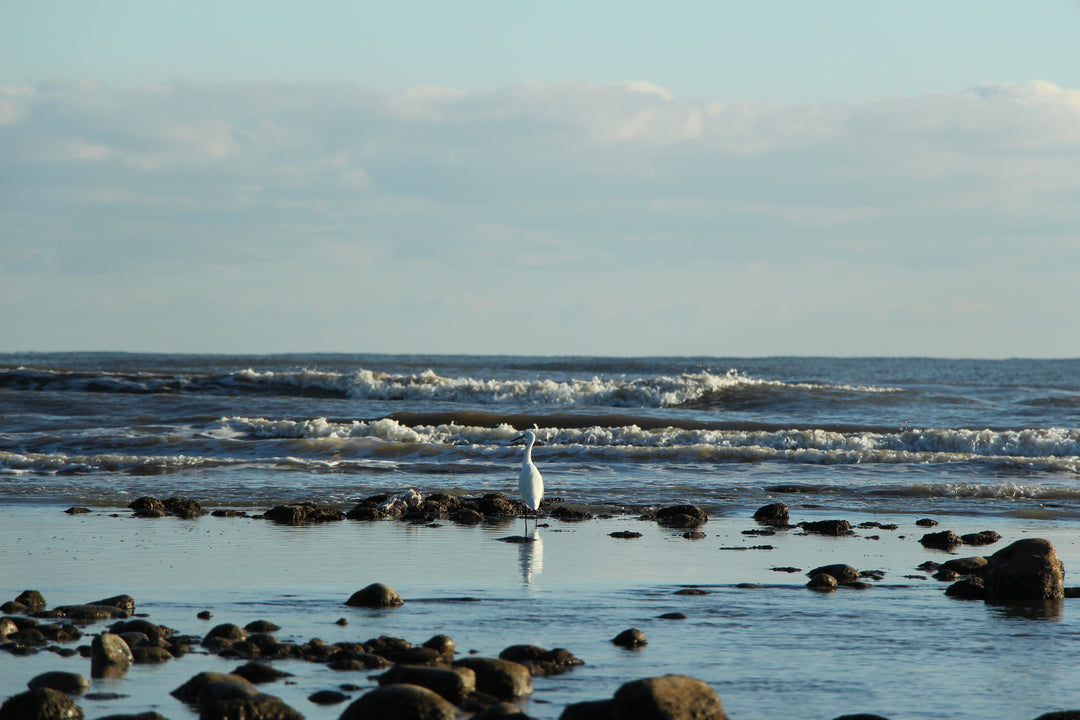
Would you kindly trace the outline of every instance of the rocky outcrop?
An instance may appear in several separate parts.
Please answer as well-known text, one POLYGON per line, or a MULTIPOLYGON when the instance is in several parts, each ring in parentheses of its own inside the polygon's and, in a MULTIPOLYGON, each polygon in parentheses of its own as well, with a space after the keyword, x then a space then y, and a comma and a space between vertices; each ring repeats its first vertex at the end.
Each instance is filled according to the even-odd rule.
POLYGON ((1017 541, 990 556, 983 574, 985 580, 988 603, 1009 603, 1064 599, 1064 565, 1057 557, 1053 544, 1044 539, 1032 538, 1017 541))

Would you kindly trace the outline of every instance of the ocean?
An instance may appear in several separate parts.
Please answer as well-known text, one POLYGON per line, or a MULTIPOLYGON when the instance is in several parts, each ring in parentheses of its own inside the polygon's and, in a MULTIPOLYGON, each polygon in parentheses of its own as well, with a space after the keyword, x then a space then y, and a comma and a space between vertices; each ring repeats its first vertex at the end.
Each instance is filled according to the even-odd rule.
MULTIPOLYGON (((1080 707, 1080 673, 1073 659, 1080 640, 1080 605, 1028 616, 943 597, 942 586, 914 569, 922 559, 943 559, 919 546, 915 520, 928 516, 961 533, 995 528, 1007 541, 1036 535, 1053 540, 1068 572, 1080 562, 1080 360, 957 360, 910 358, 643 358, 384 355, 163 355, 104 353, 0 354, 0 555, 0 602, 31 586, 68 603, 128 591, 154 616, 187 627, 200 607, 214 606, 216 616, 286 616, 295 633, 331 634, 326 616, 345 613, 338 598, 370 581, 388 582, 413 601, 391 614, 364 614, 350 633, 398 634, 418 643, 440 631, 487 655, 520 641, 571 649, 587 665, 559 678, 539 679, 525 710, 536 718, 556 718, 565 703, 608 696, 624 681, 672 671, 695 675, 714 685, 735 720, 793 715, 826 719, 857 710, 898 718, 1031 718, 1046 710, 1080 707), (539 437, 532 457, 543 473, 547 497, 598 516, 585 523, 540 522, 538 543, 519 547, 496 541, 521 525, 421 528, 393 521, 287 528, 249 520, 141 521, 124 517, 126 504, 143 495, 191 497, 207 507, 252 511, 299 500, 345 508, 380 492, 515 493, 522 448, 512 440, 527 427, 539 437), (860 531, 858 538, 825 538, 789 533, 766 539, 744 535, 757 506, 788 502, 795 520, 832 518, 898 523, 899 531, 860 531), (885 580, 870 590, 822 596, 804 589, 805 577, 776 572, 773 567, 831 562, 885 571, 885 580), (649 507, 695 503, 710 513, 706 540, 693 542, 635 518, 649 507), (636 623, 658 638, 640 653, 613 648, 608 638, 636 623), (607 531, 628 528, 644 532, 640 541, 615 541, 607 531), (695 599, 673 594, 689 584, 709 590, 695 599), (677 624, 654 619, 675 609, 690 616, 677 624), (72 504, 95 512, 73 517, 58 512, 72 504)), ((99 713, 156 709, 170 717, 186 716, 160 689, 222 662, 206 655, 197 670, 189 657, 121 686, 129 700, 101 704, 99 713)), ((305 668, 295 688, 272 688, 312 718, 338 717, 299 695, 332 682, 327 671, 305 668)), ((31 668, 53 669, 46 652, 32 659, 0 655, 0 700, 15 691, 31 668)))

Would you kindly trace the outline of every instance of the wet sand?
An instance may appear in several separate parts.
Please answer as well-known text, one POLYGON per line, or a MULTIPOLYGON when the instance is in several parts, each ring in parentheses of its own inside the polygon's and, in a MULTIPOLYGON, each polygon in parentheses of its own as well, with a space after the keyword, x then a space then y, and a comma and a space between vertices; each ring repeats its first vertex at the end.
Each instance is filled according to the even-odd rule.
MULTIPOLYGON (((506 543, 499 539, 522 533, 521 520, 461 527, 443 519, 436 527, 391 521, 337 522, 291 528, 252 518, 136 519, 125 509, 95 509, 86 515, 65 515, 62 506, 30 503, 4 506, 0 543, 0 601, 12 600, 24 589, 41 590, 50 607, 88 602, 122 592, 135 598, 140 615, 185 634, 204 636, 214 625, 266 619, 282 626, 275 636, 284 641, 360 642, 387 634, 418 644, 441 632, 454 639, 459 653, 494 657, 514 643, 566 648, 587 664, 564 675, 533 678, 534 693, 519 704, 531 717, 555 719, 570 702, 608 697, 625 681, 668 673, 690 674, 711 684, 736 720, 780 717, 794 712, 823 720, 854 712, 874 712, 890 718, 1035 717, 1050 710, 1080 707, 1080 673, 1072 656, 1080 636, 1080 600, 1066 600, 1054 613, 1031 616, 943 595, 946 585, 915 569, 924 561, 991 553, 1022 537, 1050 538, 1066 567, 1066 585, 1079 585, 1068 572, 1080 566, 1080 536, 1075 525, 1028 518, 939 517, 936 529, 916 527, 916 517, 859 515, 792 506, 792 522, 842 517, 853 522, 896 523, 897 529, 862 528, 849 538, 813 535, 794 529, 763 536, 743 534, 761 527, 744 514, 712 516, 697 541, 681 537, 686 532, 625 516, 576 522, 541 521, 538 543, 506 543), (883 573, 867 590, 844 589, 825 595, 806 590, 806 570, 835 562, 883 573), (945 529, 965 534, 993 528, 1004 537, 989 547, 960 547, 950 553, 924 549, 917 541, 927 531, 945 529), (375 581, 392 585, 406 600, 400 609, 372 610, 345 606, 351 593, 375 581), (612 645, 611 638, 631 626, 645 631, 650 644, 633 652, 612 645), (619 531, 641 532, 639 539, 612 538, 619 531), (690 585, 705 591, 700 595, 675 594, 690 585), (687 615, 683 621, 658 618, 674 611, 687 615)), ((116 693, 119 699, 80 699, 88 718, 154 710, 171 719, 197 716, 168 693, 202 670, 228 672, 247 661, 195 652, 161 665, 136 665, 120 680, 94 680, 91 693, 116 693)), ((353 684, 352 699, 376 685, 375 672, 337 672, 317 663, 289 660, 272 663, 294 677, 259 687, 315 720, 337 718, 346 705, 318 706, 306 699, 314 692, 353 684)), ((45 651, 27 657, 0 651, 0 700, 21 691, 33 676, 52 669, 90 674, 88 659, 45 651)), ((80 645, 111 623, 90 624, 80 645)))

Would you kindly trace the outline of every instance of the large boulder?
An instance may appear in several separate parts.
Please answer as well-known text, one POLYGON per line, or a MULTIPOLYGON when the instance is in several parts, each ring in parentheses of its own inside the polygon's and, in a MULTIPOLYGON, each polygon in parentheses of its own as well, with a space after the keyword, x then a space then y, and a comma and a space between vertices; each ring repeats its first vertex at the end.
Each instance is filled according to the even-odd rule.
POLYGON ((693 677, 682 675, 667 675, 625 683, 617 690, 613 698, 612 715, 619 720, 727 720, 720 698, 708 684, 693 677))
POLYGON ((531 674, 527 668, 519 663, 507 660, 474 656, 460 659, 454 663, 454 667, 465 667, 474 671, 476 680, 476 689, 501 700, 509 700, 532 693, 531 674))
POLYGON ((1052 543, 1045 539, 1031 538, 1017 541, 990 556, 984 572, 988 603, 1006 603, 1064 599, 1064 565, 1058 558, 1052 543))
POLYGON ((93 638, 91 645, 91 677, 96 678, 116 678, 122 676, 134 662, 134 657, 130 648, 120 635, 104 632, 93 638))
POLYGON ((374 583, 354 593, 345 603, 350 606, 361 607, 398 607, 404 603, 402 597, 390 587, 381 583, 374 583))
POLYGON ((69 697, 63 692, 50 688, 38 687, 8 698, 0 707, 0 720, 81 720, 85 717, 82 709, 69 697))
POLYGON ((431 690, 455 705, 459 705, 476 690, 476 673, 468 667, 445 668, 399 664, 393 666, 389 671, 377 678, 380 685, 404 684, 415 685, 431 690))
POLYGON ((338 720, 454 720, 457 715, 456 707, 433 691, 419 686, 406 684, 393 684, 381 686, 365 694, 348 706, 338 720))

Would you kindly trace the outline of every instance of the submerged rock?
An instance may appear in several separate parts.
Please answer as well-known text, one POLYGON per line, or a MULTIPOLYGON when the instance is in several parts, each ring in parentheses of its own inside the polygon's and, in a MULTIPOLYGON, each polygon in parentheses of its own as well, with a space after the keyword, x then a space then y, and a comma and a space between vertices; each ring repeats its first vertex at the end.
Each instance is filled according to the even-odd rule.
POLYGON ((834 578, 837 583, 842 584, 848 584, 860 581, 860 574, 854 567, 844 564, 833 564, 813 569, 805 574, 811 578, 817 575, 824 574, 828 575, 834 578))
POLYGON ((8 698, 0 707, 0 720, 82 720, 84 716, 83 710, 65 693, 55 689, 43 687, 38 687, 8 698))
POLYGON ((838 585, 836 578, 829 574, 825 573, 820 573, 812 576, 805 587, 820 592, 830 592, 836 589, 838 585))
POLYGON ((947 588, 945 592, 947 596, 953 597, 966 600, 986 600, 986 589, 985 584, 982 578, 973 577, 960 580, 954 583, 947 588))
POLYGON ((635 628, 630 628, 619 633, 616 637, 612 639, 612 643, 619 646, 627 648, 639 648, 647 645, 647 639, 644 632, 635 628))
POLYGON ((508 700, 532 693, 531 674, 526 667, 516 662, 496 658, 474 657, 466 657, 455 662, 453 667, 466 667, 475 673, 477 690, 502 700, 508 700))
POLYGON ((29 689, 40 688, 50 688, 71 695, 81 695, 90 689, 90 682, 84 677, 78 673, 59 671, 50 671, 34 677, 28 684, 29 689))
POLYGON ((1054 547, 1048 540, 1035 538, 1017 541, 990 556, 984 574, 988 601, 1005 603, 1060 599, 1064 598, 1064 566, 1057 556, 1054 547))

